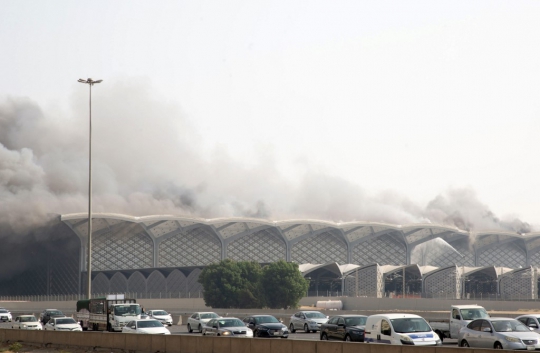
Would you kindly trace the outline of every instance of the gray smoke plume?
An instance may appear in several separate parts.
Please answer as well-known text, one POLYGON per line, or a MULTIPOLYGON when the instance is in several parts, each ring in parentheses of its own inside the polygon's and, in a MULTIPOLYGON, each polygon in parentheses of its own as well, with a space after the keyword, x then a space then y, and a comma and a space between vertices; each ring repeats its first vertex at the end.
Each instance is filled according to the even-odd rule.
MULTIPOLYGON (((208 218, 223 217, 252 217, 276 220, 305 218, 335 221, 374 221, 402 224, 425 222, 451 225, 463 229, 490 229, 530 232, 532 227, 518 219, 500 220, 482 203, 470 189, 451 189, 437 196, 424 208, 407 197, 391 191, 373 195, 357 184, 307 168, 299 183, 293 183, 280 174, 270 156, 261 155, 260 164, 246 167, 218 148, 210 157, 200 152, 199 144, 205 138, 194 130, 179 107, 162 102, 152 96, 147 84, 109 83, 95 90, 93 104, 93 211, 128 214, 134 216, 168 214, 208 218)), ((0 238, 11 238, 28 234, 43 238, 48 234, 33 231, 47 224, 54 215, 87 211, 88 151, 88 132, 87 91, 82 90, 72 97, 72 114, 67 116, 45 111, 29 99, 4 98, 0 102, 0 238)))

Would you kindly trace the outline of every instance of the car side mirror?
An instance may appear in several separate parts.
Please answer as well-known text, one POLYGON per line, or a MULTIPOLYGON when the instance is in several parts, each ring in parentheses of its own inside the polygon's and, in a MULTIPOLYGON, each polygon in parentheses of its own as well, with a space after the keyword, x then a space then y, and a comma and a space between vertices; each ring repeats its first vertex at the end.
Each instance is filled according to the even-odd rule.
POLYGON ((214 325, 213 328, 218 329, 218 326, 216 325, 214 325))
POLYGON ((341 327, 345 327, 345 324, 341 323, 339 323, 338 326, 341 327))
POLYGON ((538 325, 534 323, 533 323, 528 326, 531 328, 538 328, 538 325))
POLYGON ((486 332, 492 332, 491 328, 487 327, 486 327, 481 331, 486 332))
POLYGON ((461 320, 461 316, 460 315, 456 315, 456 319, 459 320, 461 320))

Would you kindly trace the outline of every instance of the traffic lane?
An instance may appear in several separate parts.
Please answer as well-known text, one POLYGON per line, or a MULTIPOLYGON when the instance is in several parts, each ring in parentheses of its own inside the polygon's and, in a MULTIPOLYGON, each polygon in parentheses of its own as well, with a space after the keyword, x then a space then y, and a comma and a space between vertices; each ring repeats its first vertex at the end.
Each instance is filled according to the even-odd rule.
MULTIPOLYGON (((298 331, 295 333, 290 333, 288 339, 297 340, 302 340, 315 341, 320 340, 320 336, 319 332, 313 333, 307 333, 298 331)), ((171 331, 171 334, 184 335, 202 335, 198 332, 188 333, 186 325, 174 325, 166 327, 171 331)), ((442 342, 444 346, 456 346, 458 340, 446 339, 442 342)), ((0 328, 6 329, 11 328, 13 322, 0 322, 0 328)), ((90 331, 82 331, 85 332, 92 332, 90 331)), ((102 332, 107 333, 106 330, 102 332)), ((274 339, 279 339, 277 338, 271 338, 274 339)))

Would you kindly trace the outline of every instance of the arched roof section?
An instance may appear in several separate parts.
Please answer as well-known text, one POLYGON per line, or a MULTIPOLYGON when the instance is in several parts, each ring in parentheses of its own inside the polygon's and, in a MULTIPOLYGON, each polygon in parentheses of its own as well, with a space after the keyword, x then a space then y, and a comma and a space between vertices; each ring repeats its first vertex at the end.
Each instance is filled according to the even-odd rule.
POLYGON ((411 224, 402 226, 402 230, 407 243, 413 246, 433 239, 440 238, 444 239, 446 241, 453 241, 462 238, 468 237, 468 232, 450 226, 429 224, 411 224))
POLYGON ((523 236, 523 235, 511 232, 493 231, 483 231, 481 232, 477 232, 471 233, 471 238, 473 242, 475 249, 480 250, 494 246, 499 245, 510 242, 517 242, 523 250, 525 248, 524 241, 527 237, 523 236))
POLYGON ((373 222, 349 222, 340 224, 340 228, 348 241, 352 244, 357 244, 361 242, 368 241, 381 236, 391 233, 397 233, 401 234, 401 226, 392 224, 373 222))
POLYGON ((306 264, 311 266, 307 267, 310 268, 300 272, 304 277, 309 274, 316 272, 329 272, 337 276, 337 277, 341 277, 343 274, 340 267, 338 263, 334 262, 332 263, 322 264, 320 265, 306 264))

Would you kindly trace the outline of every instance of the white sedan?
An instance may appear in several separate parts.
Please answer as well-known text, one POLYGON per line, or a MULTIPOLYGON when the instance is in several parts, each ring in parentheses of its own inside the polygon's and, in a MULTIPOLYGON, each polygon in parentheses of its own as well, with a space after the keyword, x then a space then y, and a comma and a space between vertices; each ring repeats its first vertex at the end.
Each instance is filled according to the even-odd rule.
POLYGON ((151 310, 147 311, 148 318, 154 319, 159 321, 164 325, 172 326, 172 318, 170 314, 163 310, 151 310))
POLYGON ((45 324, 44 328, 45 330, 66 331, 82 331, 82 327, 77 321, 70 317, 53 317, 45 324))
POLYGON ((3 308, 1 309, 0 310, 0 321, 5 322, 3 321, 7 321, 11 322, 12 320, 12 315, 7 309, 3 308))
POLYGON ((34 315, 22 315, 18 317, 17 316, 12 325, 13 330, 14 329, 33 330, 42 330, 42 326, 41 324, 34 315))
POLYGON ((187 323, 187 328, 189 333, 193 332, 193 330, 198 330, 201 334, 204 328, 209 321, 216 318, 222 318, 214 312, 195 312, 188 318, 187 323))
POLYGON ((123 333, 148 334, 162 334, 169 335, 170 331, 166 328, 163 325, 160 321, 153 319, 140 319, 138 320, 134 320, 127 323, 122 329, 123 333))

